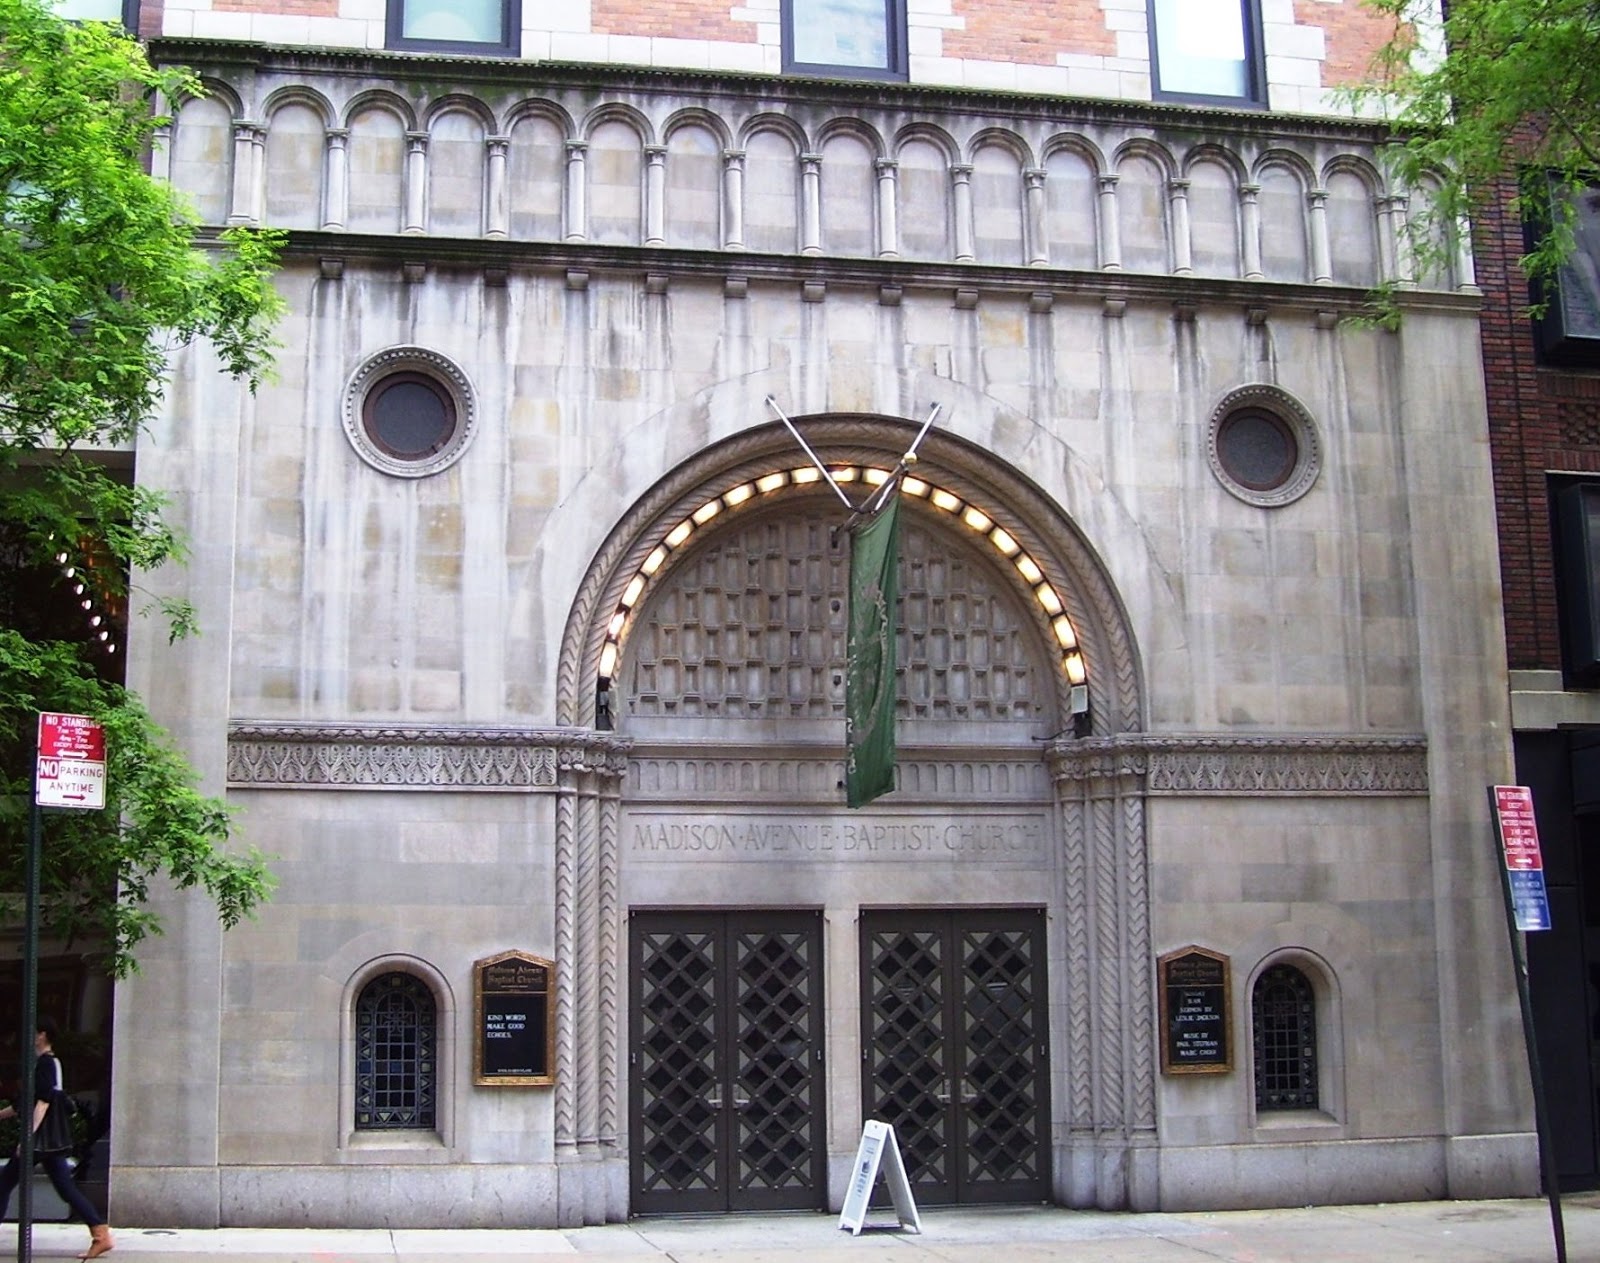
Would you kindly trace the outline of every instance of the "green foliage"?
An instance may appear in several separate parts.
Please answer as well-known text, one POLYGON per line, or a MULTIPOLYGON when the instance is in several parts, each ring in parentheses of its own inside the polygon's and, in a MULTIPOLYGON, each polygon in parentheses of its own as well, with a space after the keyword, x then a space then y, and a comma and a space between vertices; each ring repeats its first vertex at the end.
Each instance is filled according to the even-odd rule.
MULTIPOLYGON (((61 21, 42 0, 0 0, 0 393, 0 588, 9 588, 0 623, 0 890, 19 890, 32 770, 26 758, 38 709, 90 714, 106 725, 109 752, 106 811, 47 813, 42 880, 45 932, 105 953, 115 974, 131 970, 138 942, 161 927, 146 902, 157 878, 206 891, 227 927, 252 912, 272 884, 260 855, 230 853, 227 810, 195 790, 193 772, 140 702, 98 668, 76 631, 42 633, 28 610, 39 585, 72 564, 106 610, 125 608, 127 574, 183 561, 184 542, 166 519, 163 496, 136 484, 108 451, 128 448, 160 402, 173 352, 195 339, 209 341, 224 368, 254 390, 271 365, 271 329, 283 306, 270 281, 282 234, 235 229, 207 240, 174 190, 146 173, 146 155, 163 120, 152 107, 199 92, 192 74, 150 66, 140 46, 115 23, 61 21)), ((174 637, 193 631, 194 612, 179 601, 152 606, 174 637)), ((16 911, 14 899, 0 899, 0 915, 16 911)))
POLYGON ((1423 273, 1441 267, 1460 222, 1495 203, 1512 185, 1512 210, 1536 228, 1522 267, 1531 280, 1549 281, 1573 251, 1574 198, 1600 173, 1600 5, 1593 0, 1451 0, 1443 24, 1434 15, 1437 0, 1364 0, 1369 7, 1394 19, 1394 35, 1379 55, 1371 81, 1345 94, 1358 109, 1382 109, 1396 125, 1397 139, 1390 155, 1395 173, 1407 187, 1434 189, 1430 206, 1414 207, 1408 227, 1411 245, 1423 273))

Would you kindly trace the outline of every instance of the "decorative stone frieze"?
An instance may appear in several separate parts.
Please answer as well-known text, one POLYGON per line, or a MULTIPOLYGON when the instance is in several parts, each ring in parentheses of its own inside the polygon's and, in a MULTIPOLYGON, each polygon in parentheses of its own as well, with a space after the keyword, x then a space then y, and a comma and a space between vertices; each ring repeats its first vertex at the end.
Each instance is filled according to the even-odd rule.
POLYGON ((1427 795, 1427 742, 1422 736, 1371 737, 1361 736, 1296 737, 1164 736, 1125 734, 1119 737, 1059 743, 1050 748, 1051 771, 1058 782, 1146 774, 1146 792, 1151 795, 1304 796, 1427 795))
POLYGON ((586 772, 609 778, 622 777, 630 742, 613 734, 579 730, 455 727, 328 726, 313 724, 234 724, 229 731, 228 778, 230 786, 254 788, 350 788, 450 790, 555 790, 562 771, 586 772))

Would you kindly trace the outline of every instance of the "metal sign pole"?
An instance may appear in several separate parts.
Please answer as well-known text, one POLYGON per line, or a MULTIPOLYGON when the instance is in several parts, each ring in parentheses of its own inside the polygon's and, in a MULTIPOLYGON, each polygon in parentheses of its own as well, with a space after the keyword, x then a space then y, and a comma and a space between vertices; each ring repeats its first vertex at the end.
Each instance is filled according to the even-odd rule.
POLYGON ((1491 786, 1488 791, 1491 820, 1493 824, 1504 905, 1520 1005, 1535 1108, 1535 1118, 1541 1179, 1548 1197, 1557 1263, 1567 1263, 1563 1216, 1558 1181, 1553 1158, 1546 1100, 1536 1039, 1527 968, 1521 933, 1517 924, 1510 871, 1507 862, 1496 788, 1491 786))
POLYGON ((26 903, 25 908, 23 976, 23 998, 19 1039, 21 1047, 19 1088, 14 1107, 21 1134, 19 1150, 19 1191, 17 1257, 18 1263, 30 1263, 32 1252, 32 1175, 34 1140, 32 1130, 34 1107, 33 1081, 36 1056, 34 1044, 37 1016, 37 974, 41 831, 41 810, 36 793, 30 794, 29 834, 25 868, 26 903))

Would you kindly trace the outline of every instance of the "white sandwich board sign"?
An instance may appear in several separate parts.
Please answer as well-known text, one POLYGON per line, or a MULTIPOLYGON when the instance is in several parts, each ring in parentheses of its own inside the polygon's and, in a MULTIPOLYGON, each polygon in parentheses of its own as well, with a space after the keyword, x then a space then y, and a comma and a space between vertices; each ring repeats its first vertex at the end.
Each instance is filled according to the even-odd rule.
POLYGON ((920 1234, 920 1220, 892 1126, 878 1120, 868 1120, 864 1126, 840 1217, 839 1228, 858 1236, 864 1226, 869 1200, 881 1169, 885 1177, 901 1229, 909 1226, 920 1234))

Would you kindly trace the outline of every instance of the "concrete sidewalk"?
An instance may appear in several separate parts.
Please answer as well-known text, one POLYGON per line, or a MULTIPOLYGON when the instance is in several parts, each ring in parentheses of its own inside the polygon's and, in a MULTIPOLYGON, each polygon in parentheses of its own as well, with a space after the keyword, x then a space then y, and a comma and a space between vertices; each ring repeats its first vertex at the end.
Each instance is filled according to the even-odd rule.
MULTIPOLYGON (((1049 1207, 933 1208, 922 1211, 922 1234, 894 1229, 891 1213, 875 1212, 859 1237, 840 1230, 835 1215, 799 1214, 637 1220, 630 1223, 573 1229, 483 1231, 469 1230, 118 1229, 111 1263, 190 1263, 234 1258, 244 1263, 373 1263, 386 1258, 408 1263, 543 1263, 575 1255, 586 1263, 961 1263, 1359 1263, 1547 1263, 1555 1258, 1548 1203, 1540 1199, 1476 1202, 1436 1202, 1258 1211, 1168 1214, 1078 1212, 1049 1207)), ((1570 1195, 1563 1204, 1569 1263, 1600 1263, 1600 1195, 1570 1195)), ((85 1248, 88 1232, 79 1224, 44 1223, 33 1228, 33 1256, 38 1259, 70 1258, 85 1248)), ((0 1230, 0 1251, 15 1258, 14 1226, 0 1230)))

